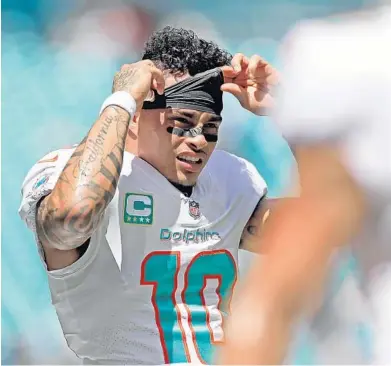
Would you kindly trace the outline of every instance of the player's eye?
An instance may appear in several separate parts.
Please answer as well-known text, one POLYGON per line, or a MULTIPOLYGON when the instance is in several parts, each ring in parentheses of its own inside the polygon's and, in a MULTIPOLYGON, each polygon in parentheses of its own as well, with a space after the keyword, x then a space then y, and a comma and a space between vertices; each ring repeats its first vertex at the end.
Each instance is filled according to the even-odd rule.
POLYGON ((193 125, 188 119, 181 117, 177 116, 173 116, 168 119, 176 124, 180 123, 179 124, 187 126, 191 126, 193 125))
POLYGON ((203 126, 203 128, 204 132, 210 134, 216 134, 218 133, 219 125, 212 123, 208 123, 203 126))
POLYGON ((180 122, 180 123, 188 125, 192 123, 191 122, 185 118, 179 117, 175 117, 175 121, 180 122))

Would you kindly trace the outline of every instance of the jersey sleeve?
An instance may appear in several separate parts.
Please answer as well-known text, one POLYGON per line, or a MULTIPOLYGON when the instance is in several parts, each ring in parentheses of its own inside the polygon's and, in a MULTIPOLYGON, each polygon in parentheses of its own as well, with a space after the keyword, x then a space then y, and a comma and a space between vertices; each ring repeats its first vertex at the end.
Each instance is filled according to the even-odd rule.
POLYGON ((265 181, 256 168, 252 163, 242 158, 238 158, 241 168, 241 172, 243 184, 243 189, 251 196, 249 197, 254 197, 254 202, 256 202, 255 207, 259 200, 265 198, 268 190, 267 185, 265 181))
POLYGON ((35 233, 36 226, 35 222, 36 218, 36 212, 37 204, 41 198, 49 194, 53 189, 61 173, 72 154, 75 148, 70 149, 63 149, 51 152, 45 156, 32 167, 28 173, 23 183, 21 191, 22 198, 19 210, 19 215, 29 228, 35 233))
POLYGON ((321 140, 335 140, 354 123, 354 115, 359 108, 356 104, 357 91, 356 87, 359 82, 356 77, 354 58, 349 61, 350 55, 345 52, 341 55, 340 49, 344 42, 338 39, 331 28, 320 22, 313 23, 303 23, 290 33, 282 47, 282 72, 284 76, 283 83, 277 97, 278 107, 275 112, 274 118, 285 138, 292 144, 310 143, 321 140), (350 63, 350 69, 347 68, 350 63))
POLYGON ((226 202, 235 202, 233 205, 241 211, 241 219, 243 218, 243 223, 238 223, 245 225, 251 216, 260 200, 267 196, 267 186, 265 181, 252 163, 242 158, 221 150, 216 150, 213 154, 213 161, 211 165, 214 171, 219 173, 213 175, 217 177, 214 190, 224 190, 223 199, 226 202))
POLYGON ((237 157, 239 170, 238 189, 241 191, 237 193, 241 196, 241 215, 243 219, 238 220, 244 229, 245 226, 253 216, 261 201, 265 199, 268 191, 267 186, 265 181, 253 164, 245 159, 237 157))
POLYGON ((391 94, 391 77, 390 68, 391 56, 385 50, 386 44, 390 44, 391 39, 375 21, 352 20, 340 22, 316 21, 301 24, 288 36, 282 49, 282 57, 284 82, 277 96, 277 106, 274 118, 282 133, 291 145, 315 145, 319 143, 331 144, 339 149, 346 168, 359 185, 367 192, 391 196, 391 165, 386 157, 390 156, 389 140, 391 136, 391 130, 388 126, 391 116, 389 105, 391 94))

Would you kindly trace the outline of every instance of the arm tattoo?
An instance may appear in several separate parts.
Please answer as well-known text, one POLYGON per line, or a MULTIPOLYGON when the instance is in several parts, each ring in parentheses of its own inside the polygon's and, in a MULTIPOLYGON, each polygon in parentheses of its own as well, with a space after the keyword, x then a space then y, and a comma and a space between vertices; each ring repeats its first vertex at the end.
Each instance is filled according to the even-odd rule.
POLYGON ((102 115, 76 149, 63 170, 51 194, 44 198, 38 208, 37 223, 37 233, 42 242, 60 249, 68 249, 75 248, 83 244, 93 233, 100 221, 106 208, 114 196, 122 168, 124 150, 129 120, 128 112, 116 107, 110 107, 102 115))
POLYGON ((112 90, 113 94, 115 91, 122 90, 126 90, 128 85, 131 85, 134 78, 137 73, 137 69, 131 68, 125 68, 115 75, 113 82, 112 90))
POLYGON ((257 234, 256 233, 256 228, 258 228, 254 225, 248 224, 246 227, 246 229, 248 233, 248 234, 253 235, 257 234))
POLYGON ((261 221, 261 215, 263 208, 264 201, 264 197, 262 197, 258 202, 255 208, 244 229, 239 244, 239 248, 243 248, 246 240, 249 240, 256 235, 261 221))

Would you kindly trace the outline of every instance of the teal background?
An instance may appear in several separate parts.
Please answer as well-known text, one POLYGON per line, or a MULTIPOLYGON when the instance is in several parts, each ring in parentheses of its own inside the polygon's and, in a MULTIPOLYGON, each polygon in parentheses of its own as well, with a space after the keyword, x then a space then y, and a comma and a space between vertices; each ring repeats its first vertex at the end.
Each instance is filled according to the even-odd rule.
MULTIPOLYGON (((165 24, 179 25, 195 29, 204 37, 215 40, 234 53, 239 51, 249 55, 256 53, 277 64, 277 50, 282 38, 289 28, 299 19, 329 15, 341 11, 349 11, 363 4, 358 0, 240 0, 190 1, 170 0, 160 1, 146 0, 140 1, 2 0, 2 249, 2 364, 39 363, 73 363, 77 362, 65 345, 54 311, 51 306, 46 276, 38 256, 33 236, 19 218, 17 212, 20 201, 20 187, 28 169, 49 150, 79 142, 96 118, 102 100, 110 93, 112 76, 122 63, 137 60, 144 41, 151 31, 165 24)), ((288 184, 289 170, 294 163, 290 150, 270 120, 254 116, 241 109, 234 97, 226 96, 223 129, 221 135, 221 147, 245 157, 255 164, 267 182, 271 196, 282 195, 288 184)), ((314 362, 309 345, 303 342, 301 361, 309 363, 314 362)), ((249 262, 249 256, 244 256, 240 266, 245 270, 249 262)))

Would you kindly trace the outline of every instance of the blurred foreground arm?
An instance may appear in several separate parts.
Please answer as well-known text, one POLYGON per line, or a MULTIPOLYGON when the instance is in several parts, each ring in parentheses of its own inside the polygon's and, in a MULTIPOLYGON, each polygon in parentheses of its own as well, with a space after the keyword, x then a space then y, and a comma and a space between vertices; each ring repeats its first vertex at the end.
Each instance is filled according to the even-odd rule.
POLYGON ((223 347, 219 363, 224 364, 279 364, 283 362, 290 341, 292 326, 302 312, 314 306, 321 287, 331 253, 336 246, 345 244, 359 226, 364 208, 361 194, 340 162, 338 155, 332 148, 320 147, 305 147, 297 149, 297 156, 302 185, 302 196, 298 198, 277 203, 262 231, 261 238, 265 256, 260 266, 261 259, 257 258, 250 271, 239 296, 240 300, 233 309, 227 329, 226 343, 223 347))
MULTIPOLYGON (((346 244, 359 228, 366 210, 362 187, 372 185, 373 192, 383 190, 385 185, 379 177, 379 172, 386 177, 387 165, 377 158, 377 148, 388 146, 384 134, 376 135, 379 139, 375 145, 367 131, 374 132, 381 121, 386 105, 377 102, 386 99, 384 92, 388 90, 383 75, 390 75, 386 63, 382 62, 382 72, 372 66, 376 63, 374 53, 362 53, 361 24, 330 24, 321 21, 298 27, 288 39, 283 69, 284 87, 280 90, 274 119, 289 142, 294 144, 301 186, 299 198, 278 202, 272 210, 257 239, 262 249, 263 258, 256 258, 243 285, 226 330, 226 342, 217 361, 223 364, 282 364, 291 340, 294 323, 307 311, 313 310, 318 304, 330 258, 335 247, 346 244)), ((370 47, 382 50, 382 44, 373 32, 365 35, 370 47)))

